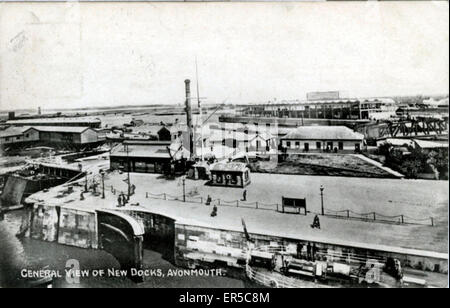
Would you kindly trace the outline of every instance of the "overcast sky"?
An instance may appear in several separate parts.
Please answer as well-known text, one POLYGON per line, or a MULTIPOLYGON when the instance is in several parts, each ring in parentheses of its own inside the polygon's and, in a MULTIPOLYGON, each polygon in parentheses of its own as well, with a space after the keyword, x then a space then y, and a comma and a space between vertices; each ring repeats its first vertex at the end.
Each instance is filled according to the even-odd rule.
POLYGON ((352 97, 365 96, 384 96, 406 94, 434 94, 449 93, 449 68, 448 2, 356 3, 243 3, 239 4, 195 3, 185 4, 149 3, 85 3, 72 3, 53 4, 0 3, 0 109, 29 108, 68 108, 130 104, 180 103, 184 101, 184 79, 191 78, 195 94, 195 59, 197 55, 201 95, 211 102, 248 102, 303 98, 306 92, 322 90, 344 90, 352 97))

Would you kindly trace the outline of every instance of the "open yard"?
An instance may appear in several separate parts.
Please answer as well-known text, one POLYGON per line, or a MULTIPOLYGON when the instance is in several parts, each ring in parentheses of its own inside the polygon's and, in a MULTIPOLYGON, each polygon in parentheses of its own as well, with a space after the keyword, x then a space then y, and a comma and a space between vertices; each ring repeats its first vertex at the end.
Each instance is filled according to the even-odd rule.
MULTIPOLYGON (((175 218, 179 222, 189 223, 233 230, 242 230, 240 219, 244 217, 250 232, 320 240, 357 243, 361 245, 371 244, 428 250, 448 253, 448 182, 440 181, 357 178, 345 177, 311 176, 251 173, 251 185, 246 187, 248 202, 275 203, 281 204, 281 196, 305 198, 308 210, 314 213, 319 213, 321 207, 319 186, 324 185, 324 208, 336 210, 349 209, 359 212, 369 212, 376 211, 385 215, 393 215, 404 214, 412 217, 428 219, 431 215, 436 218, 436 226, 416 225, 400 225, 339 219, 328 217, 321 217, 322 230, 318 231, 310 228, 314 214, 302 215, 284 214, 271 210, 237 207, 235 201, 242 198, 243 189, 206 186, 204 181, 186 180, 185 185, 187 200, 191 202, 182 203, 183 187, 181 179, 168 180, 160 175, 131 173, 131 181, 136 187, 136 193, 131 198, 130 203, 138 203, 140 207, 175 218), (205 201, 208 194, 214 199, 221 199, 217 217, 210 217, 211 207, 197 202, 201 196, 205 201), (164 194, 178 197, 179 201, 164 200, 160 197, 152 198, 150 194, 159 195, 164 194), (224 201, 230 202, 226 207, 224 201), (149 193, 148 199, 145 192, 149 193)), ((127 192, 126 175, 115 172, 106 175, 106 199, 85 193, 85 200, 79 201, 79 193, 83 186, 75 188, 75 192, 63 198, 56 198, 59 187, 46 193, 42 192, 32 195, 33 199, 45 200, 50 204, 56 204, 83 209, 114 208, 117 204, 117 194, 113 195, 110 184, 118 191, 127 192)))
POLYGON ((362 159, 356 155, 350 154, 336 154, 318 153, 316 154, 291 154, 284 162, 277 162, 261 160, 251 162, 251 169, 255 172, 267 173, 288 174, 315 175, 345 176, 389 178, 393 177, 392 174, 362 159))

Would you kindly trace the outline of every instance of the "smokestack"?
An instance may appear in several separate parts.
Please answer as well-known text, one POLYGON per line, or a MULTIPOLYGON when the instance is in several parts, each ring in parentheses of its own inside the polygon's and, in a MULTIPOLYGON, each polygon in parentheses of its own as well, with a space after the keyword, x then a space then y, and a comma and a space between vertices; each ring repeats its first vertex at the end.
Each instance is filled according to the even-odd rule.
POLYGON ((186 78, 185 82, 185 86, 186 98, 185 105, 186 115, 187 125, 189 140, 189 145, 188 149, 191 153, 192 156, 193 150, 193 142, 192 121, 191 105, 190 84, 190 80, 186 78))

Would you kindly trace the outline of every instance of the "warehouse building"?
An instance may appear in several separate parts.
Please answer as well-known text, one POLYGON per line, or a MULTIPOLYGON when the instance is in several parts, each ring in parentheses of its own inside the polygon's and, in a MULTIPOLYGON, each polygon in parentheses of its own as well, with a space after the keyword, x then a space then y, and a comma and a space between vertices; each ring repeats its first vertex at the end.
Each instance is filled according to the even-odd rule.
POLYGON ((39 131, 34 128, 30 127, 10 127, 0 132, 0 145, 8 145, 21 143, 35 142, 39 141, 39 131))
POLYGON ((143 173, 157 173, 166 174, 173 173, 180 169, 181 170, 188 168, 182 164, 189 158, 190 153, 180 145, 174 144, 170 142, 162 141, 123 141, 125 142, 111 149, 110 158, 110 166, 111 170, 118 170, 143 173))
POLYGON ((99 138, 97 131, 88 127, 40 126, 26 127, 16 127, 12 126, 3 131, 0 132, 0 143, 4 149, 7 145, 10 150, 19 150, 27 147, 28 146, 46 146, 53 147, 57 149, 61 148, 71 150, 86 149, 96 147, 103 143, 104 139, 99 138))
POLYGON ((240 114, 244 116, 263 117, 292 118, 304 119, 353 120, 362 120, 374 118, 388 118, 394 115, 397 108, 394 100, 387 98, 350 98, 345 94, 339 91, 328 91, 324 92, 313 92, 307 93, 307 100, 276 100, 270 101, 264 104, 256 104, 249 106, 244 106, 240 114))
POLYGON ((354 132, 354 131, 344 126, 302 126, 292 131, 285 136, 281 138, 281 147, 288 152, 355 152, 359 152, 362 148, 364 137, 362 134, 354 132))
POLYGON ((76 118, 63 117, 55 118, 46 118, 24 119, 18 119, 10 120, 6 121, 6 125, 17 126, 69 126, 80 127, 101 128, 101 120, 97 118, 91 118, 75 117, 76 118))
POLYGON ((94 144, 99 142, 98 134, 95 130, 88 127, 56 126, 35 126, 34 128, 39 131, 39 141, 49 144, 56 144, 60 143, 76 145, 83 145, 94 144))

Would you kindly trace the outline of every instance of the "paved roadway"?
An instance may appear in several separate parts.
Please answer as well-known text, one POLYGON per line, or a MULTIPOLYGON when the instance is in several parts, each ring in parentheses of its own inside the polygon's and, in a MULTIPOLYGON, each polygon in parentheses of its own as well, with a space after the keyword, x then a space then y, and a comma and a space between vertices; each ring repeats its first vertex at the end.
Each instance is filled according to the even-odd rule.
MULTIPOLYGON (((176 218, 177 221, 233 230, 242 231, 240 217, 244 218, 250 232, 321 241, 333 241, 337 243, 347 244, 391 246, 447 253, 448 231, 448 184, 444 181, 380 179, 260 174, 252 174, 252 184, 246 188, 248 201, 256 201, 270 203, 280 203, 281 196, 306 197, 308 209, 314 212, 320 212, 320 185, 325 186, 324 197, 325 207, 338 210, 349 208, 359 212, 367 212, 376 211, 388 215, 407 214, 412 217, 425 218, 438 215, 440 219, 435 227, 416 225, 399 225, 348 220, 325 217, 321 217, 321 230, 311 229, 312 214, 307 216, 278 213, 274 211, 232 206, 219 206, 219 216, 214 218, 210 217, 211 207, 202 204, 146 198, 145 192, 166 193, 182 196, 182 185, 179 179, 168 181, 158 175, 132 173, 130 181, 136 185, 136 193, 131 199, 131 203, 139 203, 140 207, 176 218)), ((70 207, 90 209, 114 207, 117 203, 117 195, 113 195, 108 187, 112 184, 117 190, 127 192, 126 175, 115 172, 106 176, 106 200, 88 193, 84 201, 79 201, 79 192, 83 187, 76 188, 74 193, 63 198, 55 198, 61 187, 55 188, 46 193, 42 192, 35 194, 31 198, 43 200, 50 204, 60 204, 70 207)), ((207 195, 224 200, 234 200, 242 198, 242 189, 212 187, 203 185, 203 181, 186 180, 186 190, 188 194, 196 191, 205 200, 207 195)))

